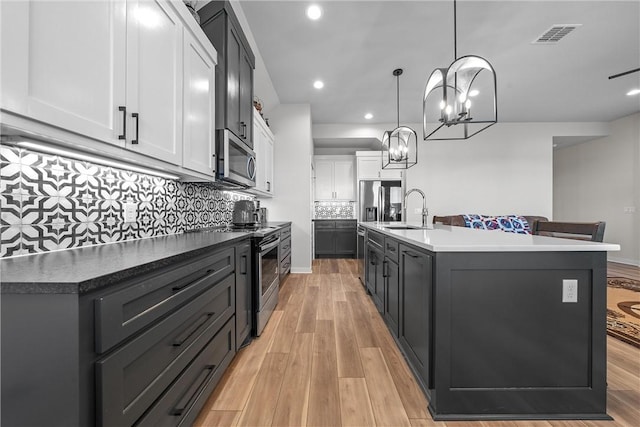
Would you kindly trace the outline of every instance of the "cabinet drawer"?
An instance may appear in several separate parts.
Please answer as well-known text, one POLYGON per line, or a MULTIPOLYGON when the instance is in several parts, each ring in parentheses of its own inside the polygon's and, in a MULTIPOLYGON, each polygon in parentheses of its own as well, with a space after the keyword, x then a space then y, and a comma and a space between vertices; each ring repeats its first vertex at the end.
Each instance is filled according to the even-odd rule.
POLYGON ((399 258, 399 244, 396 240, 386 237, 385 240, 385 244, 384 248, 385 256, 391 259, 397 263, 399 258))
POLYGON ((384 242, 385 238, 383 234, 370 230, 368 230, 367 236, 369 244, 370 243, 372 243, 381 248, 385 247, 384 246, 384 242))
POLYGON ((280 263, 280 268, 279 272, 280 276, 282 276, 287 273, 290 272, 291 266, 291 254, 288 254, 288 255, 284 257, 280 263))
POLYGON ((284 228, 283 227, 280 233, 281 240, 282 239, 292 236, 291 235, 291 226, 288 226, 284 228))
POLYGON ((96 363, 97 415, 103 426, 129 426, 136 422, 204 347, 233 314, 235 307, 235 276, 231 275, 217 285, 212 287, 180 309, 156 324, 145 332, 96 363))
POLYGON ((200 352, 186 370, 177 378, 175 382, 160 398, 149 411, 136 425, 141 426, 174 426, 191 425, 197 416, 201 408, 208 398, 229 365, 235 354, 235 333, 234 320, 230 319, 224 327, 207 343, 205 348, 200 352))
POLYGON ((357 221, 355 220, 336 220, 335 223, 335 228, 351 228, 356 229, 357 225, 357 221))
POLYGON ((194 260, 190 260, 177 267, 160 270, 136 279, 133 285, 123 289, 101 297, 95 300, 96 353, 103 353, 121 341, 142 329, 195 296, 233 272, 235 265, 233 247, 194 260))
POLYGON ((324 220, 320 221, 315 221, 315 228, 318 229, 331 229, 335 228, 335 221, 329 220, 324 220))
POLYGON ((291 239, 292 238, 288 237, 281 242, 280 246, 281 252, 281 256, 283 257, 290 253, 291 251, 291 239))

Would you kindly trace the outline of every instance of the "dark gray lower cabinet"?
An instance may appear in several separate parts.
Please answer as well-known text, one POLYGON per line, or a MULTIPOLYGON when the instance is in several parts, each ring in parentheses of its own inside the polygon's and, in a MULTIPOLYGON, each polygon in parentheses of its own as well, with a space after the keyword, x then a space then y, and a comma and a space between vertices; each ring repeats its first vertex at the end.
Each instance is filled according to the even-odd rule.
POLYGON ((384 313, 384 318, 389 327, 396 336, 398 337, 401 312, 400 295, 399 269, 398 264, 388 257, 385 257, 384 264, 384 284, 385 290, 384 313))
POLYGON ((371 295, 372 299, 379 312, 383 312, 384 306, 384 274, 383 270, 384 254, 381 248, 369 240, 367 244, 365 259, 366 264, 365 273, 367 290, 371 295))
POLYGON ((587 419, 610 419, 606 412, 606 252, 432 252, 368 229, 367 253, 367 287, 376 306, 383 304, 383 317, 429 400, 429 409, 434 420, 587 419), (568 304, 562 301, 562 289, 567 278, 579 283, 579 300, 568 304), (379 280, 380 263, 384 281, 379 280))
POLYGON ((316 220, 314 223, 314 246, 316 258, 355 258, 357 249, 357 220, 316 220))
POLYGON ((280 256, 279 277, 281 285, 286 275, 290 273, 291 269, 292 236, 291 235, 291 225, 285 225, 280 232, 280 237, 281 241, 280 246, 280 256))
MULTIPOLYGON (((212 340, 215 335, 231 317, 235 309, 233 296, 235 283, 234 275, 229 275, 223 282, 212 287, 186 305, 183 309, 176 311, 146 331, 100 360, 96 364, 98 415, 102 425, 125 426, 133 425, 164 392, 175 379, 212 340)), ((226 355, 235 353, 235 347, 219 354, 219 360, 209 361, 213 365, 219 366, 226 355)), ((165 408, 179 420, 187 408, 175 408, 165 408)))
POLYGON ((204 403, 219 381, 235 354, 234 322, 231 318, 209 341, 187 369, 177 378, 171 389, 160 398, 136 425, 153 427, 174 425, 183 426, 190 426, 198 415, 201 405, 195 405, 196 402, 204 403))
POLYGON ((250 242, 236 246, 236 271, 235 275, 236 283, 235 308, 236 340, 236 349, 238 349, 248 337, 251 331, 252 305, 252 291, 251 286, 252 282, 251 253, 251 247, 250 242))
POLYGON ((400 282, 399 286, 401 311, 400 311, 399 338, 400 344, 426 389, 429 388, 431 379, 430 370, 431 333, 433 325, 432 318, 432 256, 409 246, 400 245, 399 261, 400 265, 400 282))
POLYGON ((236 324, 242 329, 239 338, 245 336, 251 308, 250 248, 248 240, 215 247, 208 251, 167 263, 160 262, 158 267, 133 276, 124 273, 102 288, 81 294, 23 293, 2 293, 2 425, 60 426, 130 426, 134 425, 165 426, 191 425, 236 353, 236 324), (236 301, 236 290, 244 296, 236 301))

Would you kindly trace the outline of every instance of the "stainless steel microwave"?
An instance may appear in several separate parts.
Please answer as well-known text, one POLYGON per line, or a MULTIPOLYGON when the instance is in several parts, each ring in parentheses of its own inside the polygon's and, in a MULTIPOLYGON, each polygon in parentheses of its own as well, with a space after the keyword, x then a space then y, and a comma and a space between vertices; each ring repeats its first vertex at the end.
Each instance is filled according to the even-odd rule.
POLYGON ((225 129, 223 130, 218 130, 216 136, 216 150, 218 163, 216 180, 223 184, 226 184, 231 187, 242 187, 246 188, 255 186, 255 176, 256 170, 255 153, 250 147, 239 138, 234 135, 231 131, 225 129))

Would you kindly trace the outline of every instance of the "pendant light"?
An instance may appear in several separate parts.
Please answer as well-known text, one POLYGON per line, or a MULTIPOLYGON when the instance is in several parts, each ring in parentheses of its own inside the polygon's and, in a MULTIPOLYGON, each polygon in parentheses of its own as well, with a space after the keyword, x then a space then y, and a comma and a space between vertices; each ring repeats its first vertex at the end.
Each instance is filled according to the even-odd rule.
POLYGON ((399 76, 403 73, 403 69, 398 68, 393 71, 393 75, 397 78, 397 127, 391 131, 385 131, 383 135, 381 155, 382 165, 382 169, 407 169, 417 163, 417 135, 414 130, 406 126, 400 126, 399 121, 399 76))
POLYGON ((457 58, 457 39, 456 0, 453 0, 454 20, 454 62, 447 68, 437 68, 431 73, 425 88, 423 100, 423 124, 424 140, 445 140, 466 139, 489 127, 497 122, 497 95, 495 71, 489 62, 482 57, 471 55, 457 58))

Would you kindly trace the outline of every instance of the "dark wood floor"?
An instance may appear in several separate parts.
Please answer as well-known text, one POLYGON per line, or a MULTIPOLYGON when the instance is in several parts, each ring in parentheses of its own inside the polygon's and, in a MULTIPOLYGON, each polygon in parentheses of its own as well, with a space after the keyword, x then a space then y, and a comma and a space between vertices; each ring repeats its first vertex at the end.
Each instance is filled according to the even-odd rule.
MULTIPOLYGON (((608 336, 608 412, 615 420, 607 422, 577 421, 434 422, 428 414, 426 398, 416 383, 385 325, 357 278, 355 260, 314 260, 312 275, 291 274, 282 285, 279 304, 261 337, 240 351, 197 419, 195 426, 365 426, 523 427, 640 427, 640 350, 608 336)), ((640 278, 640 269, 610 262, 609 275, 640 278)))

